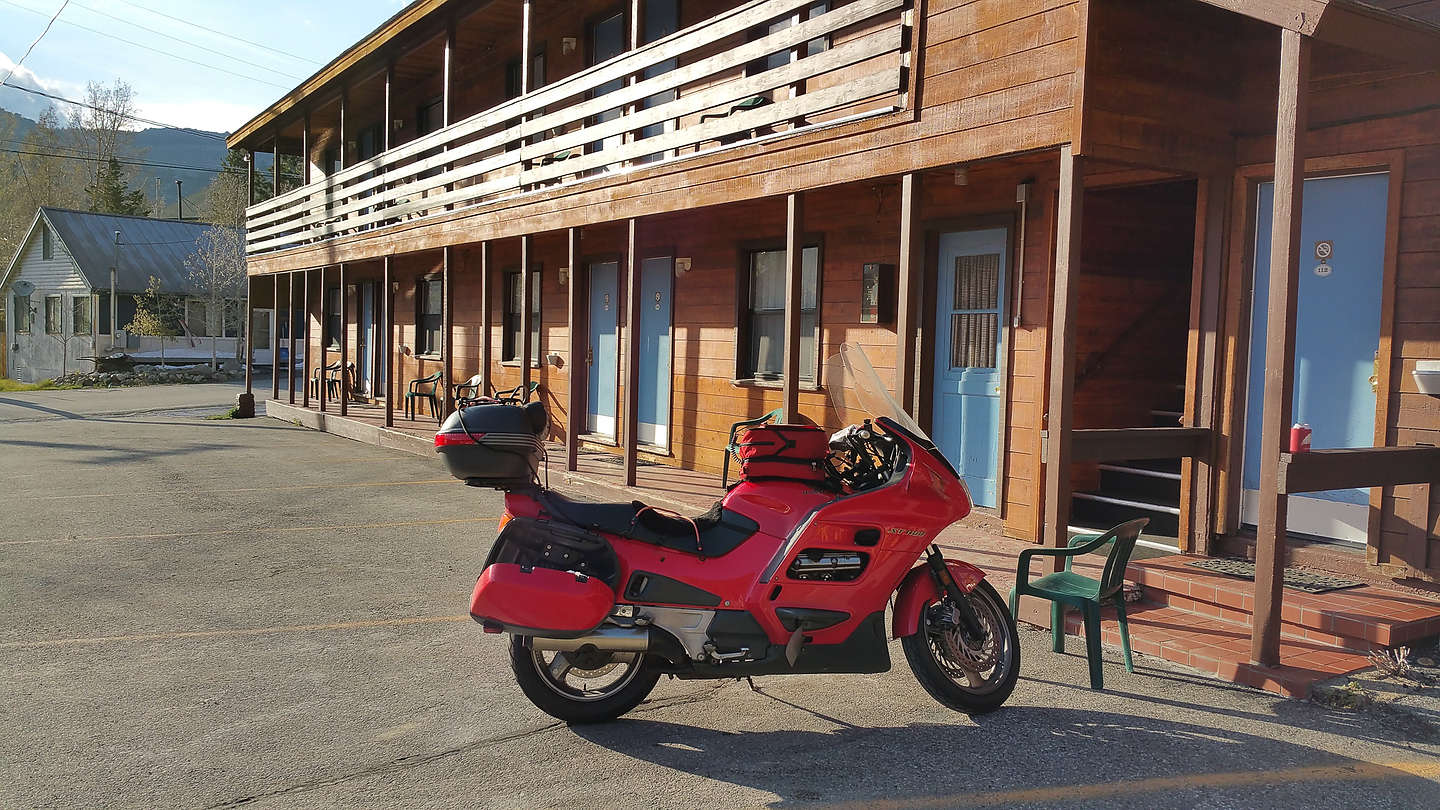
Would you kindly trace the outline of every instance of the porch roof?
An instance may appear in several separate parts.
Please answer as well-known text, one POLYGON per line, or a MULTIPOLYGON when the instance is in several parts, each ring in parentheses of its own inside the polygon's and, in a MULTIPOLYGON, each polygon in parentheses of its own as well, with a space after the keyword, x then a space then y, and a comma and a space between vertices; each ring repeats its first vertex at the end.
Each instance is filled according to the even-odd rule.
POLYGON ((1440 6, 1387 0, 1364 2, 1360 0, 1198 0, 1205 3, 1326 42, 1402 61, 1429 69, 1440 69, 1440 6))

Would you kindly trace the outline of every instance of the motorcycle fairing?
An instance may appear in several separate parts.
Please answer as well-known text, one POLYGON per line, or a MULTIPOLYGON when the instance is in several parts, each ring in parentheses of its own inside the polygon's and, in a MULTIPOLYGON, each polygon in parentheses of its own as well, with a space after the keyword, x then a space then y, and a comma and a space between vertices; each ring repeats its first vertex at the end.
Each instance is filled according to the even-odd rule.
MULTIPOLYGON (((912 568, 899 587, 892 619, 892 635, 897 638, 913 635, 918 629, 920 608, 940 600, 941 592, 928 566, 923 564, 912 568)), ((981 569, 967 562, 956 560, 945 560, 946 567, 962 591, 969 594, 986 576, 981 569)))

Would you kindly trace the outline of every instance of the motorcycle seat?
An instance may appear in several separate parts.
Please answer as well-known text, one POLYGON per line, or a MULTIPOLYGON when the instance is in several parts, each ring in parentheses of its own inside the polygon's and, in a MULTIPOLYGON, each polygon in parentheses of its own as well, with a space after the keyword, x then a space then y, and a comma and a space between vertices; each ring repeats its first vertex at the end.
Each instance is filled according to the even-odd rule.
POLYGON ((725 508, 719 501, 707 512, 692 519, 682 519, 649 508, 643 502, 613 503, 595 503, 571 499, 552 491, 546 491, 538 499, 543 509, 553 517, 583 528, 616 535, 688 553, 712 557, 721 556, 734 550, 758 531, 759 525, 750 518, 725 508))

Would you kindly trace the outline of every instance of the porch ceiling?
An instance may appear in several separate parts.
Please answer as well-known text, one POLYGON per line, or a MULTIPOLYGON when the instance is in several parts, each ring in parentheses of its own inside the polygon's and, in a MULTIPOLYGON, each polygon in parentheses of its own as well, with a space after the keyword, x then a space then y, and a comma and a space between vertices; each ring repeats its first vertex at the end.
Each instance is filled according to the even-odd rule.
POLYGON ((1198 0, 1204 3, 1328 42, 1402 61, 1428 69, 1440 70, 1440 27, 1433 22, 1357 0, 1198 0))

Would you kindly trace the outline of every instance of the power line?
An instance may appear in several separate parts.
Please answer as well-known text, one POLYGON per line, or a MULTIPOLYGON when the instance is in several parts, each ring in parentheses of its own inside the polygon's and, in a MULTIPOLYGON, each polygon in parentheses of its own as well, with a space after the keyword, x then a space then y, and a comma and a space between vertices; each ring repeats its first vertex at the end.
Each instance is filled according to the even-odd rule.
POLYGON ((7 73, 4 80, 0 80, 0 84, 8 82, 33 50, 46 35, 60 15, 68 5, 71 0, 65 0, 50 18, 42 31, 28 47, 18 61, 13 64, 11 69, 7 73))
POLYGON ((295 81, 300 81, 299 77, 260 63, 250 61, 194 42, 188 41, 92 7, 76 2, 75 6, 90 12, 122 23, 166 39, 253 67, 268 71, 295 81))
MULTIPOLYGON (((85 102, 75 100, 40 90, 19 85, 7 81, 0 84, 6 87, 61 102, 102 112, 114 114, 116 111, 85 102)), ((147 124, 164 129, 173 130, 223 142, 228 141, 225 135, 169 124, 131 114, 124 116, 128 120, 147 124)))
MULTIPOLYGON (((116 157, 118 163, 129 166, 203 172, 219 174, 248 175, 248 170, 230 169, 220 167, 205 167, 129 159, 116 157)), ((73 154, 68 154, 31 149, 19 149, 8 147, 0 147, 0 152, 31 156, 73 160, 91 163, 96 162, 96 158, 90 155, 74 154, 77 150, 66 147, 50 147, 54 149, 63 149, 73 154)), ((302 175, 297 172, 281 172, 282 179, 300 179, 302 175)), ((258 171, 257 176, 268 178, 274 173, 270 171, 258 171)), ((0 139, 7 143, 17 144, 23 147, 29 145, 9 139, 0 139)))
POLYGON ((322 62, 305 57, 224 32, 132 2, 128 0, 117 0, 131 7, 196 29, 239 42, 299 61, 314 65, 321 66, 322 62))
MULTIPOLYGON (((68 20, 63 20, 66 24, 146 51, 248 80, 289 91, 290 86, 280 84, 218 66, 159 50, 105 31, 93 28, 68 20)), ((0 3, 34 14, 44 16, 44 13, 8 0, 0 0, 0 3)))

